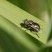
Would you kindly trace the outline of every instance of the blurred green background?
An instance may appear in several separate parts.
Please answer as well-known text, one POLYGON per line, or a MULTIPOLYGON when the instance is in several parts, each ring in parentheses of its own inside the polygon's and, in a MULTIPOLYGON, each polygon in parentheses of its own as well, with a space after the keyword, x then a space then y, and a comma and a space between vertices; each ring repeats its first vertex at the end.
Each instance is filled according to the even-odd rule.
MULTIPOLYGON (((47 44, 51 40, 52 43, 52 0, 7 0, 8 2, 10 2, 24 10, 24 11, 26 11, 32 15, 35 16, 39 19, 43 21, 44 21, 49 24, 48 25, 51 25, 50 33, 49 33, 49 37, 48 37, 47 44)), ((28 49, 28 46, 26 47, 23 45, 23 43, 19 42, 20 40, 18 40, 16 41, 15 38, 13 38, 13 36, 10 35, 10 33, 7 32, 6 30, 3 29, 3 28, 0 28, 0 52, 35 52, 35 50, 34 49, 36 49, 36 52, 52 52, 52 46, 48 46, 48 45, 47 46, 43 44, 43 43, 38 41, 38 40, 30 36, 29 36, 29 34, 27 34, 27 37, 25 38, 23 36, 24 40, 26 39, 29 40, 30 42, 32 42, 32 48, 34 46, 36 47, 31 50, 31 49, 28 49), (36 46, 35 46, 36 45, 36 46), (37 51, 38 50, 38 51, 37 51)), ((22 32, 22 34, 26 34, 25 32, 21 31, 22 32)), ((31 45, 29 42, 28 45, 30 44, 31 45)), ((20 31, 19 31, 20 32, 20 31)), ((25 44, 26 45, 26 44, 25 44)))
POLYGON ((40 17, 43 18, 41 16, 43 15, 44 16, 44 12, 46 12, 45 15, 47 13, 48 15, 48 12, 50 16, 51 10, 51 6, 52 8, 51 3, 52 5, 52 0, 7 0, 14 4, 18 6, 24 10, 35 16, 37 16, 39 19, 40 17))

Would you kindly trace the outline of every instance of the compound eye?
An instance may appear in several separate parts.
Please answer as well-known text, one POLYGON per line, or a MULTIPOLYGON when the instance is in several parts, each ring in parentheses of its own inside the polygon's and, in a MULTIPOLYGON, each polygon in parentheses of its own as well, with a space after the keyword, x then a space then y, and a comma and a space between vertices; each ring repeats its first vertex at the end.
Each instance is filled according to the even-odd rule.
POLYGON ((30 20, 29 23, 31 26, 33 24, 30 20))
POLYGON ((26 20, 28 19, 24 20, 24 24, 28 25, 26 24, 28 24, 28 20, 26 20))

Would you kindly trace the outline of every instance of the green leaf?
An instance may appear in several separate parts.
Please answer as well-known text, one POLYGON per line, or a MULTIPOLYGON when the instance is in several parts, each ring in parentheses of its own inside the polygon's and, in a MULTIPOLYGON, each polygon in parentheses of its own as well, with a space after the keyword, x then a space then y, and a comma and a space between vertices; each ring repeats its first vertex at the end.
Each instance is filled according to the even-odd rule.
MULTIPOLYGON (((10 2, 7 1, 0 1, 0 39, 2 39, 0 40, 1 43, 0 45, 1 45, 1 48, 3 46, 3 50, 5 50, 5 52, 8 52, 9 51, 9 52, 17 52, 18 51, 18 52, 21 52, 22 51, 22 52, 26 51, 27 52, 28 51, 28 52, 39 52, 40 49, 46 46, 47 43, 47 40, 49 36, 49 34, 51 27, 49 20, 48 21, 43 21, 43 20, 41 20, 36 17, 19 8, 19 7, 12 4, 10 2), (37 37, 36 32, 30 32, 30 31, 22 27, 20 25, 21 22, 23 22, 23 20, 28 19, 38 23, 40 25, 40 31, 37 34, 38 34, 38 36, 41 37, 39 38, 37 37), (19 47, 17 45, 21 45, 19 47), (17 49, 21 49, 19 51, 17 49), (6 47, 4 45, 6 45, 6 47), (3 40, 1 41, 1 40, 3 40), (47 22, 48 22, 48 23, 47 22), (20 47, 20 48, 19 48, 20 47), (22 49, 22 50, 21 50, 22 49), (24 49, 24 50, 23 49, 24 49), (20 51, 21 50, 21 51, 20 51), (27 50, 27 51, 26 50, 27 50)), ((50 44, 51 45, 51 44, 50 44)), ((1 49, 2 50, 2 49, 1 49)))
POLYGON ((4 2, 0 2, 0 15, 3 16, 4 16, 4 18, 8 19, 10 21, 20 28, 25 31, 26 30, 27 33, 33 37, 38 39, 39 40, 44 43, 46 43, 48 35, 47 34, 48 31, 46 31, 48 27, 46 23, 47 22, 42 21, 35 17, 26 12, 18 7, 17 7, 10 3, 6 1, 4 2), (39 24, 41 28, 39 33, 38 34, 40 38, 38 38, 36 34, 34 32, 30 32, 30 31, 25 29, 21 27, 20 24, 24 19, 29 19, 33 20, 33 21, 38 23, 39 24))

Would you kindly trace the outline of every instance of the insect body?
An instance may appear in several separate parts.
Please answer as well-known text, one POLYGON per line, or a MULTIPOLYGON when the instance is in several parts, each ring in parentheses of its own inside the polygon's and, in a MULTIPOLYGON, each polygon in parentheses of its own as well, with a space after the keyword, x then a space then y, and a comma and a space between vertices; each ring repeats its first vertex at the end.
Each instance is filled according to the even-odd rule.
POLYGON ((26 19, 23 21, 24 22, 20 24, 21 26, 31 31, 38 32, 40 31, 40 27, 38 23, 36 23, 31 20, 26 19))

